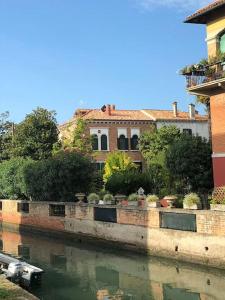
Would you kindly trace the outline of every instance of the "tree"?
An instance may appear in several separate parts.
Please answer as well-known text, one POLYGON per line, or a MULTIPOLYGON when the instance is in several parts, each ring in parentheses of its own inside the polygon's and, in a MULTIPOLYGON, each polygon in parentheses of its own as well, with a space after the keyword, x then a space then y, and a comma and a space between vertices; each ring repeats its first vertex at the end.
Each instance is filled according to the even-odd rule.
POLYGON ((211 125, 211 118, 210 101, 210 97, 208 96, 199 95, 197 96, 196 97, 196 102, 204 105, 206 109, 206 111, 208 118, 208 126, 209 138, 210 143, 212 138, 211 125))
POLYGON ((106 183, 112 174, 120 172, 125 172, 136 169, 136 165, 134 164, 132 160, 125 152, 116 151, 111 153, 107 156, 107 158, 105 164, 103 179, 106 183))
POLYGON ((26 116, 25 120, 23 121, 15 127, 15 132, 13 138, 13 149, 12 153, 14 157, 28 157, 37 160, 45 159, 51 157, 54 144, 58 141, 58 132, 56 119, 56 115, 54 111, 49 111, 43 108, 38 108, 26 116))
POLYGON ((7 112, 0 114, 0 161, 5 161, 3 160, 9 159, 10 155, 10 149, 12 145, 12 141, 13 125, 8 119, 9 117, 9 113, 7 112))
POLYGON ((36 161, 25 169, 24 178, 26 185, 28 195, 34 200, 39 201, 75 201, 75 194, 81 192, 85 193, 89 191, 92 186, 92 184, 94 169, 90 159, 78 153, 68 153, 64 152, 47 159, 46 160, 36 161))
POLYGON ((173 142, 170 146, 166 154, 166 164, 171 176, 175 181, 178 180, 182 184, 184 188, 190 187, 190 191, 200 192, 204 193, 209 191, 213 185, 212 170, 211 153, 211 149, 210 144, 207 140, 202 138, 198 136, 192 136, 185 134, 183 134, 173 142))
POLYGON ((69 137, 66 137, 61 140, 56 146, 56 151, 54 152, 63 151, 61 150, 72 152, 78 152, 87 155, 91 154, 92 150, 92 139, 89 133, 88 132, 87 121, 84 120, 80 118, 79 117, 76 121, 76 125, 74 130, 73 130, 72 134, 68 134, 69 137))
POLYGON ((140 150, 148 165, 155 164, 155 163, 160 164, 163 166, 165 163, 165 154, 169 146, 180 134, 180 130, 175 126, 164 126, 159 129, 153 132, 146 132, 142 134, 140 138, 139 145, 140 150))

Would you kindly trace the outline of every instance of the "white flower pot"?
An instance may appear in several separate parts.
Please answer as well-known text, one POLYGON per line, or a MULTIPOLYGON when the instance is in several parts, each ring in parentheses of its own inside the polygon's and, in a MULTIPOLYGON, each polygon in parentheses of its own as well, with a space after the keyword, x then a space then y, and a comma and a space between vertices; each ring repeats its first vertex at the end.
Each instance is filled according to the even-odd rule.
POLYGON ((147 206, 151 208, 157 208, 161 207, 160 201, 155 201, 157 202, 147 202, 147 206))
POLYGON ((210 209, 214 211, 225 211, 225 204, 210 204, 210 209))
POLYGON ((193 204, 189 206, 184 203, 183 204, 183 208, 186 209, 197 210, 202 208, 201 204, 193 204))

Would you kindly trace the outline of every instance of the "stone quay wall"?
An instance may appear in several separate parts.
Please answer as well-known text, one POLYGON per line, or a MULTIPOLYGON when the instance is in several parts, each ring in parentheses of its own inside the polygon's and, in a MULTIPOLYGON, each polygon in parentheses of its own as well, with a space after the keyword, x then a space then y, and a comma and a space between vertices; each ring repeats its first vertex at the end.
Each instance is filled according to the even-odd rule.
POLYGON ((175 259, 204 264, 225 268, 225 212, 221 211, 172 209, 162 208, 142 208, 129 206, 125 207, 121 206, 97 205, 69 203, 47 202, 30 202, 15 200, 0 200, 0 221, 3 226, 15 226, 20 229, 25 229, 33 231, 40 231, 47 234, 59 234, 63 237, 67 237, 72 240, 77 240, 88 239, 97 243, 106 242, 120 248, 129 249, 139 252, 147 252, 154 256, 170 257, 175 259))

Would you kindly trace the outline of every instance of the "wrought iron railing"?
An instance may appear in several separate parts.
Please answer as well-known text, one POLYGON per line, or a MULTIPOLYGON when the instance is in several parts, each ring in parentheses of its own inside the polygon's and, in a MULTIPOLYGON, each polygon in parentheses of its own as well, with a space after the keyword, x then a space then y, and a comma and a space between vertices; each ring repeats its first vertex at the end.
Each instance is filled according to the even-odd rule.
POLYGON ((222 69, 221 71, 219 71, 209 75, 203 74, 199 75, 199 74, 194 73, 190 75, 184 75, 186 76, 187 88, 189 88, 200 85, 201 84, 207 83, 212 81, 220 79, 225 77, 225 73, 222 69))

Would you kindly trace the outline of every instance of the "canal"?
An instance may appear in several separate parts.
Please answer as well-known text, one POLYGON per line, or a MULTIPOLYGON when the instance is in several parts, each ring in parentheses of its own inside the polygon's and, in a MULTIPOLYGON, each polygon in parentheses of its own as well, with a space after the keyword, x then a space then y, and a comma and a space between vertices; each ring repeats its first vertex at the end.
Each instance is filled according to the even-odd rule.
POLYGON ((94 299, 101 300, 113 299, 122 300, 177 300, 200 300, 225 299, 223 287, 225 287, 225 271, 221 270, 194 265, 176 262, 176 261, 136 255, 126 251, 120 251, 102 246, 98 247, 86 244, 82 241, 75 243, 70 241, 46 237, 42 235, 14 232, 16 231, 0 230, 0 247, 4 252, 23 257, 27 261, 44 269, 42 286, 31 291, 42 300, 90 300, 94 299))

